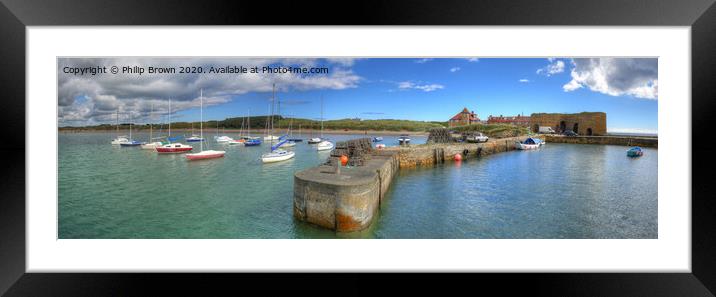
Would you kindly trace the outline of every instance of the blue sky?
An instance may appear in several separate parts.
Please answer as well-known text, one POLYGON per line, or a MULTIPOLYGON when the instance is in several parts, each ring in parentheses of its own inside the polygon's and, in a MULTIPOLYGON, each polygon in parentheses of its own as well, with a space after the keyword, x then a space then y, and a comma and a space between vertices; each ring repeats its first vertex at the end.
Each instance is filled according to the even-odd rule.
MULTIPOLYGON (((571 113, 586 111, 606 111, 608 130, 657 132, 658 123, 658 81, 656 73, 656 59, 608 59, 484 58, 477 59, 449 58, 424 59, 410 58, 368 58, 337 62, 330 60, 318 59, 308 62, 271 62, 270 65, 296 65, 325 66, 334 72, 324 80, 319 76, 310 77, 312 82, 306 83, 307 77, 297 77, 276 79, 279 89, 277 93, 283 115, 316 119, 320 118, 320 98, 324 97, 324 118, 405 119, 429 121, 445 121, 465 107, 476 112, 481 119, 487 119, 488 115, 510 115, 549 112, 571 113)), ((75 125, 115 121, 111 106, 131 113, 132 106, 140 106, 137 100, 152 100, 154 105, 161 105, 165 100, 166 93, 116 96, 111 93, 128 93, 119 88, 112 88, 112 80, 97 84, 91 93, 78 90, 83 84, 73 81, 73 77, 59 83, 73 87, 74 101, 67 105, 67 125, 75 125), (108 106, 101 112, 88 113, 84 116, 69 113, 79 106, 102 106, 98 98, 103 97, 108 106)), ((255 82, 247 80, 239 85, 257 85, 254 89, 232 86, 235 92, 220 92, 221 85, 206 85, 204 119, 221 119, 246 115, 249 108, 252 115, 267 115, 271 95, 270 82, 264 81, 260 87, 255 82)), ((177 99, 174 120, 179 121, 199 120, 199 108, 181 102, 195 102, 199 92, 188 89, 197 96, 177 99)), ((145 106, 134 116, 140 121, 161 121, 159 116, 148 119, 145 106)), ((205 79, 197 77, 194 84, 205 83, 205 79)))

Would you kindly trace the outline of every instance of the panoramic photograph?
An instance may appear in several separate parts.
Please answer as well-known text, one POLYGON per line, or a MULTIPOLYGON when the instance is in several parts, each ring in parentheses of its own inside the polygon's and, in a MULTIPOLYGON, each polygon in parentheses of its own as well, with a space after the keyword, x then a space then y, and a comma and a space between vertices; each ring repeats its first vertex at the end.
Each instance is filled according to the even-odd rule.
POLYGON ((254 57, 61 57, 57 59, 58 189, 58 239, 658 239, 658 58, 617 57, 542 57, 520 58, 471 57, 254 57))

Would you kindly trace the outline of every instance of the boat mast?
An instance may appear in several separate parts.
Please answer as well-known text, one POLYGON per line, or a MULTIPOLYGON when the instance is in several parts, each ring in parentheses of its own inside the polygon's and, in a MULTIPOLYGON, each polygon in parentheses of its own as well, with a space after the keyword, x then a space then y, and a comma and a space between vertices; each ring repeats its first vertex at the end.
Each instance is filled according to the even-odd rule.
POLYGON ((203 151, 203 141, 204 143, 203 134, 203 89, 200 89, 200 152, 203 151))
POLYGON ((153 104, 152 102, 150 109, 150 113, 149 117, 150 121, 150 137, 149 141, 151 144, 153 136, 152 133, 152 125, 151 121, 152 117, 151 118, 153 111, 153 104))
POLYGON ((321 94, 321 128, 320 137, 322 141, 323 139, 323 97, 321 94))
POLYGON ((119 114, 118 110, 119 112, 119 107, 117 108, 116 117, 116 135, 118 139, 119 137, 119 114))
POLYGON ((270 119, 270 132, 269 137, 271 142, 270 143, 269 151, 271 151, 273 144, 273 116, 275 100, 275 83, 273 84, 272 93, 272 100, 270 106, 270 114, 271 112, 270 119))
POLYGON ((132 141, 133 141, 132 138, 132 114, 130 110, 130 116, 129 133, 129 140, 132 141))
POLYGON ((248 109, 247 114, 247 125, 246 129, 247 137, 251 138, 250 133, 250 109, 248 109))
POLYGON ((171 142, 171 140, 169 139, 171 136, 171 100, 169 97, 169 103, 168 120, 168 142, 172 143, 171 142))

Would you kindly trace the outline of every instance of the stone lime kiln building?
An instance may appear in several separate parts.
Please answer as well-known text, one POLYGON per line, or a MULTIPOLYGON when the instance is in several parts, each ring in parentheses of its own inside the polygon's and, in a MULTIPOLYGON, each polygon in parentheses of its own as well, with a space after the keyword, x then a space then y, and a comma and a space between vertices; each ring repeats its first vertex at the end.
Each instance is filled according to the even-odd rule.
POLYGON ((463 110, 448 120, 449 127, 461 126, 468 125, 481 122, 478 116, 474 111, 469 111, 466 106, 463 110))
POLYGON ((556 132, 561 133, 565 131, 570 130, 580 135, 592 136, 605 135, 607 134, 606 127, 606 113, 602 112, 582 112, 580 113, 571 114, 553 113, 535 113, 531 114, 530 121, 531 128, 533 132, 538 132, 540 126, 545 126, 552 127, 556 132))

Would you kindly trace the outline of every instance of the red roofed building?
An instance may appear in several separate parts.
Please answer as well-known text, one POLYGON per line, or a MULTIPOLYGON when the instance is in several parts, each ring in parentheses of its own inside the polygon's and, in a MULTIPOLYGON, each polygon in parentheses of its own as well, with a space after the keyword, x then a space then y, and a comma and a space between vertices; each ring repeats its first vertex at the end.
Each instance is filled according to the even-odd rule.
POLYGON ((467 125, 480 122, 480 120, 474 112, 475 111, 470 111, 465 107, 462 111, 451 118, 448 122, 449 127, 460 126, 467 125))
POLYGON ((487 122, 489 124, 510 124, 520 126, 528 127, 530 124, 530 116, 524 116, 520 115, 514 116, 495 116, 489 115, 487 122))

